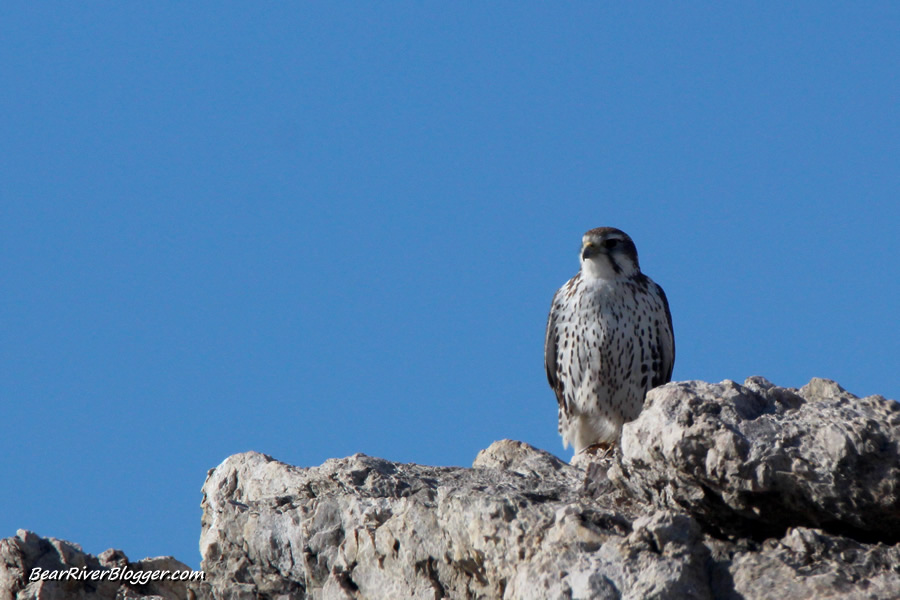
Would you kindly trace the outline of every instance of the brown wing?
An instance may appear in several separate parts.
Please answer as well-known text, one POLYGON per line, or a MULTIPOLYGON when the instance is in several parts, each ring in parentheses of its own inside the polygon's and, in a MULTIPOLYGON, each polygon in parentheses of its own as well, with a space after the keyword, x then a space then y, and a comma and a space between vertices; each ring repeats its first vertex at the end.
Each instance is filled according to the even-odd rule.
POLYGON ((558 369, 557 365, 559 337, 557 327, 558 300, 562 290, 558 290, 554 296, 548 318, 545 337, 544 358, 546 374, 550 386, 556 394, 560 407, 564 407, 565 403, 562 391, 562 385, 557 375, 558 369))
POLYGON ((653 388, 671 381, 674 366, 675 356, 675 349, 674 332, 672 322, 672 318, 666 295, 662 288, 654 282, 653 285, 662 301, 665 311, 667 331, 657 331, 656 339, 658 340, 660 357, 659 362, 659 368, 654 375, 653 388))

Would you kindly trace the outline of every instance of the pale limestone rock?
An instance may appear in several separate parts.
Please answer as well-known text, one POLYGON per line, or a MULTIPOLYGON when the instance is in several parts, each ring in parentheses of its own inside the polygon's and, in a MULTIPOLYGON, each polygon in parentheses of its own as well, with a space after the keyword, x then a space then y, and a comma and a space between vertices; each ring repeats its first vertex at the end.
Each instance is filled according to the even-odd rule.
POLYGON ((780 388, 753 377, 745 385, 693 382, 669 385, 654 391, 642 416, 624 429, 621 447, 613 456, 578 469, 524 443, 504 440, 479 453, 471 470, 398 464, 361 455, 329 461, 318 467, 297 469, 255 452, 233 456, 211 472, 204 489, 203 567, 212 577, 206 592, 218 598, 625 598, 894 598, 900 587, 900 557, 893 537, 898 518, 895 501, 897 461, 897 408, 881 398, 856 399, 832 383, 816 380, 799 391, 780 388), (860 506, 874 514, 859 514, 860 506))
POLYGON ((136 588, 125 585, 72 586, 24 581, 31 568, 63 566, 165 568, 181 565, 172 559, 148 559, 131 564, 121 552, 108 550, 95 559, 73 544, 26 533, 0 541, 0 600, 75 598, 81 600, 113 598, 220 599, 568 598, 649 599, 896 599, 900 594, 900 459, 900 408, 881 397, 856 398, 832 382, 817 379, 799 390, 776 387, 759 377, 744 383, 675 382, 652 391, 641 417, 626 426, 615 454, 577 468, 522 442, 503 440, 480 452, 471 469, 398 464, 360 454, 301 469, 253 452, 231 456, 209 473, 204 489, 201 548, 207 583, 136 588))
POLYGON ((659 508, 687 511, 711 531, 762 538, 778 536, 791 526, 813 527, 863 540, 896 543, 900 540, 900 403, 877 396, 857 398, 829 380, 815 379, 799 391, 780 388, 757 376, 740 385, 729 381, 718 384, 699 382, 671 383, 651 391, 641 417, 623 427, 620 452, 609 472, 610 479, 633 495, 659 508))
POLYGON ((129 579, 115 581, 67 578, 30 581, 34 568, 50 574, 74 568, 78 571, 100 572, 115 568, 125 568, 132 572, 190 571, 189 567, 171 557, 149 558, 132 563, 121 551, 109 549, 96 557, 86 553, 76 544, 53 538, 44 538, 25 530, 19 530, 16 536, 0 540, 0 600, 122 600, 126 599, 167 600, 188 600, 192 585, 185 582, 167 580, 147 581, 144 585, 129 579))
POLYGON ((248 590, 264 596, 307 594, 319 598, 609 597, 624 598, 712 598, 703 568, 709 552, 702 544, 699 526, 688 515, 660 512, 636 521, 633 530, 625 513, 611 505, 620 497, 592 498, 584 493, 583 473, 552 456, 520 442, 500 441, 479 455, 474 469, 440 468, 395 464, 361 455, 327 462, 320 467, 299 470, 254 452, 230 457, 211 474, 205 487, 205 526, 201 544, 204 570, 213 574, 212 589, 221 598, 242 597, 248 590))

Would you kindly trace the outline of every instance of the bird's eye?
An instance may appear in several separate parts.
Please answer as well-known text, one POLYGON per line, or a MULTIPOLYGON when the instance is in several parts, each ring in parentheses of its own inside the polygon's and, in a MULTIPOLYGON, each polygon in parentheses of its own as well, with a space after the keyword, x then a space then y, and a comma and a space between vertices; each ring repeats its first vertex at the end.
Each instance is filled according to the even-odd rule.
POLYGON ((616 239, 608 239, 603 242, 603 246, 607 249, 612 249, 618 246, 620 240, 616 239))

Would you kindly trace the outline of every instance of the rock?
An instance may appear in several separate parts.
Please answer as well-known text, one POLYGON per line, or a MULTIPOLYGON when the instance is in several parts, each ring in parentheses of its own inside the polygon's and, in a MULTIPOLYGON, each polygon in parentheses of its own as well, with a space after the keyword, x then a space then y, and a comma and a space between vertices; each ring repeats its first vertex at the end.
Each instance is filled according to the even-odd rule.
POLYGON ((0 540, 0 600, 115 600, 130 599, 187 600, 194 584, 160 577, 153 579, 153 573, 191 571, 189 567, 171 557, 150 558, 131 563, 120 550, 107 550, 98 557, 87 554, 76 544, 53 538, 44 538, 26 530, 19 530, 16 536, 0 540))
POLYGON ((583 493, 582 473, 549 454, 519 442, 500 441, 480 454, 473 469, 430 467, 396 464, 362 455, 328 461, 321 466, 300 470, 255 452, 232 456, 211 473, 204 488, 203 570, 212 575, 209 582, 217 598, 293 595, 327 598, 446 598, 483 597, 543 598, 571 595, 578 597, 711 598, 704 567, 708 550, 699 543, 700 527, 689 516, 662 512, 637 521, 634 529, 623 511, 613 506, 615 498, 590 498, 583 493), (623 586, 633 590, 623 595, 623 586))
POLYGON ((757 376, 747 380, 743 386, 729 381, 718 384, 699 382, 671 383, 651 391, 640 418, 624 426, 619 453, 609 472, 610 480, 656 508, 690 512, 713 535, 749 535, 755 538, 780 537, 790 526, 812 527, 866 541, 881 541, 892 545, 900 541, 900 404, 877 396, 859 399, 832 382, 816 378, 799 391, 780 388, 757 376))
POLYGON ((148 582, 145 586, 118 581, 27 581, 32 569, 187 569, 171 557, 130 563, 123 553, 111 549, 93 558, 76 545, 23 531, 0 542, 0 600, 73 598, 260 599, 514 598, 717 599, 896 599, 900 588, 900 459, 900 406, 880 397, 856 398, 828 380, 814 380, 800 390, 777 387, 759 377, 743 383, 674 382, 651 392, 641 417, 624 427, 621 442, 612 455, 583 461, 582 469, 525 443, 503 440, 480 452, 471 469, 399 464, 359 454, 300 469, 255 452, 234 455, 209 472, 204 488, 201 546, 205 583, 148 582))
POLYGON ((882 544, 866 545, 847 538, 829 535, 819 530, 798 527, 790 529, 781 539, 766 541, 758 551, 737 553, 732 558, 728 574, 735 591, 723 594, 721 598, 756 598, 778 600, 799 598, 844 600, 849 599, 862 600, 896 598, 900 595, 900 546, 889 547, 882 544))
POLYGON ((642 416, 625 428, 620 449, 611 457, 579 469, 524 443, 504 440, 479 453, 471 469, 398 464, 360 454, 300 470, 258 453, 235 454, 210 473, 204 488, 201 552, 208 579, 203 592, 216 598, 634 598, 895 598, 900 587, 897 493, 898 410, 894 404, 879 397, 857 399, 829 381, 815 380, 801 390, 779 388, 758 377, 743 384, 672 383, 654 391, 642 416))

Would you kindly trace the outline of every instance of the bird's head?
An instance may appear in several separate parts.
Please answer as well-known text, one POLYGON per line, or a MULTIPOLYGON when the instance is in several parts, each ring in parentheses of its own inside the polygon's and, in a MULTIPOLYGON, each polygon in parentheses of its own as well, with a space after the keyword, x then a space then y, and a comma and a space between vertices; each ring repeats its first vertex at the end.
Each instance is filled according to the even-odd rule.
POLYGON ((590 230, 584 234, 580 256, 582 274, 589 278, 612 279, 623 277, 630 277, 640 273, 640 268, 636 248, 631 238, 621 230, 609 227, 601 227, 590 230))

